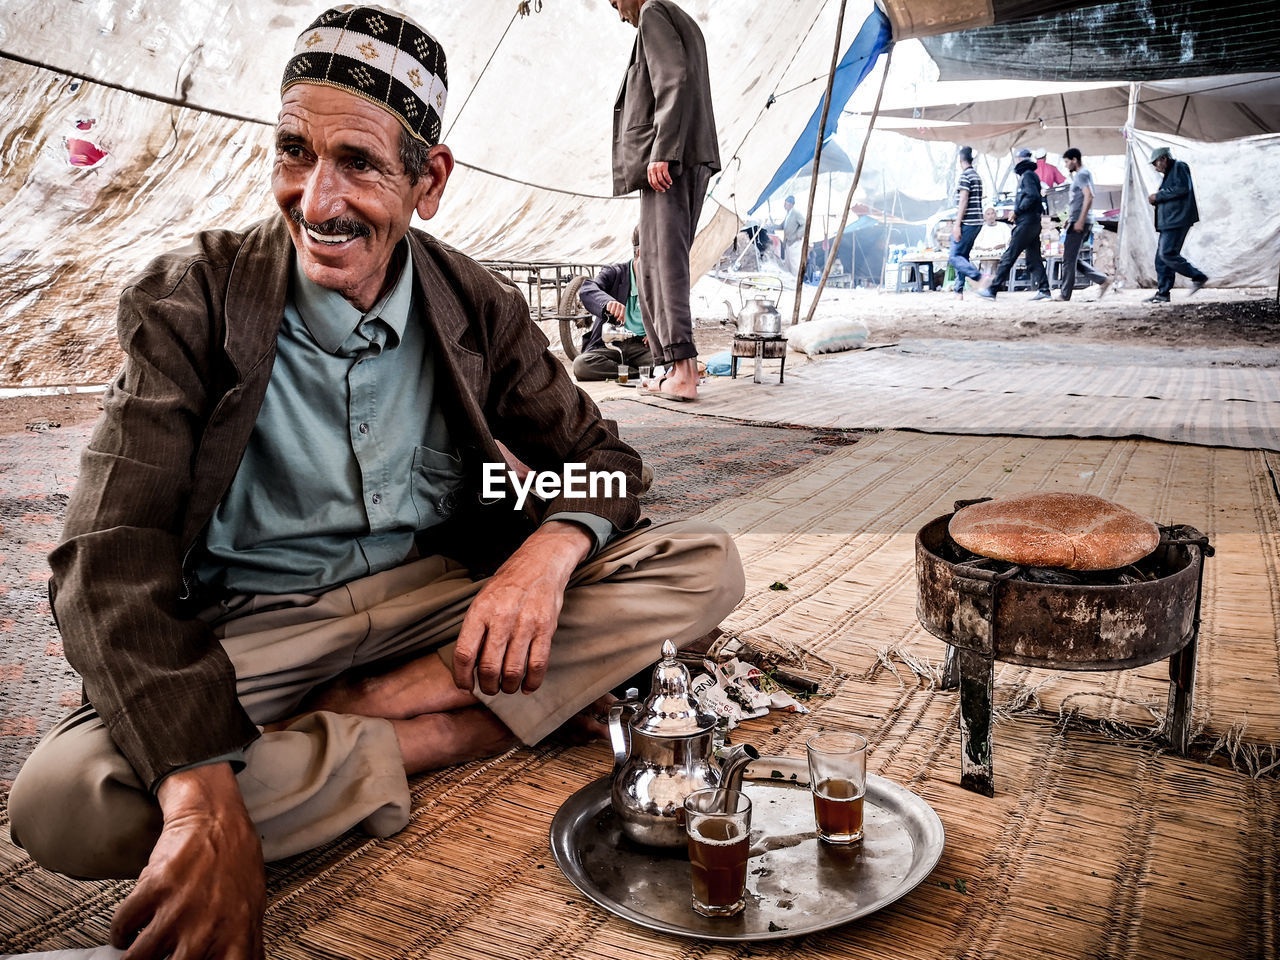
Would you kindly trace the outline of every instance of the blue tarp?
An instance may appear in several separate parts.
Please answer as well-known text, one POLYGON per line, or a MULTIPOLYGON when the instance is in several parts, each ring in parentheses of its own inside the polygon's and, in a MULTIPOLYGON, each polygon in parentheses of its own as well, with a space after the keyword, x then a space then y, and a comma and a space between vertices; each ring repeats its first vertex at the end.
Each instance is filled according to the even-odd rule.
MULTIPOLYGON (((872 11, 837 67, 832 89, 832 103, 823 132, 824 141, 834 133, 841 112, 854 91, 870 71, 881 53, 886 50, 891 40, 891 27, 888 19, 878 7, 873 7, 872 11)), ((825 95, 825 91, 808 123, 788 155, 754 204, 749 212, 753 213, 790 178, 811 167, 825 95)))

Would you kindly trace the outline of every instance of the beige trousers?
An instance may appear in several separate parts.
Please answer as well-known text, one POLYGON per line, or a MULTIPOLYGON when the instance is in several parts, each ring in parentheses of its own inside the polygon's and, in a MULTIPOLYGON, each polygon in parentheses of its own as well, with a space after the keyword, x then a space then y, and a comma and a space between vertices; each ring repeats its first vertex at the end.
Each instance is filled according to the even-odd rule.
MULTIPOLYGON (((536 743, 590 703, 655 660, 662 640, 688 643, 712 629, 742 599, 743 570, 731 538, 719 528, 697 521, 678 521, 645 528, 618 539, 578 568, 567 589, 545 681, 535 693, 478 697, 525 743, 536 743)), ((238 597, 205 612, 236 670, 238 697, 252 721, 260 726, 293 715, 309 692, 347 671, 434 652, 450 665, 453 643, 469 604, 485 581, 473 581, 458 564, 433 555, 316 595, 238 597)), ((265 733, 245 750, 246 765, 237 778, 268 862, 309 850, 357 826, 378 837, 392 834, 408 824, 410 793, 393 725, 382 719, 317 711, 301 718, 285 730, 265 733)), ((100 717, 87 705, 60 722, 39 744, 15 781, 10 798, 11 834, 43 867, 80 877, 135 877, 145 865, 161 826, 160 808, 114 745, 100 717)))

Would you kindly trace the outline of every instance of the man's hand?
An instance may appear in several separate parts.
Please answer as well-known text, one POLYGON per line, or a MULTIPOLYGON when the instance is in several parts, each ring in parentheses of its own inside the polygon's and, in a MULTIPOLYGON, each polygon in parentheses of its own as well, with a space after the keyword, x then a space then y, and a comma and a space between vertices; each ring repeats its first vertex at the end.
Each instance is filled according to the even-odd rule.
POLYGON ((1083 233, 1085 229, 1085 221, 1079 221, 1071 225, 1072 232, 1079 233, 1083 233))
POLYGON ((1156 199, 1157 193, 1150 193, 1148 199, 1150 205, 1155 206, 1156 204, 1156 199))
POLYGON ((658 192, 664 192, 672 185, 673 181, 669 171, 668 161, 651 162, 648 166, 648 181, 652 189, 658 192))
POLYGON ((959 220, 957 220, 952 229, 951 234, 953 241, 959 242, 961 238, 961 228, 959 220))
POLYGON ((623 304, 615 300, 611 300, 606 304, 604 309, 617 321, 622 321, 625 313, 625 308, 623 304))
POLYGON ((110 942, 119 948, 129 947, 122 960, 146 960, 168 957, 216 957, 231 960, 263 960, 262 921, 265 905, 265 877, 260 840, 246 809, 230 764, 220 762, 173 774, 162 782, 157 792, 164 819, 161 834, 133 891, 116 910, 110 930, 110 942))
POLYGON ((586 557, 595 541, 585 529, 571 522, 551 521, 542 525, 499 569, 473 600, 460 630, 453 659, 454 682, 459 689, 471 691, 476 680, 484 694, 531 692, 539 688, 546 674, 551 645, 569 579, 577 565, 586 557))

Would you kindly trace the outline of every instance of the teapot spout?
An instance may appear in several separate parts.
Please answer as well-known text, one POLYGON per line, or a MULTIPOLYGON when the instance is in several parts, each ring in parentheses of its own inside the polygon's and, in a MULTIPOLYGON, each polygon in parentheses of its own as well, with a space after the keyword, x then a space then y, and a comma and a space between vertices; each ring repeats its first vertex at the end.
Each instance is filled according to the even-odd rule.
POLYGON ((756 749, 749 744, 739 744, 728 751, 723 759, 721 773, 720 787, 727 790, 741 790, 742 783, 746 768, 752 761, 759 759, 760 755, 756 749))

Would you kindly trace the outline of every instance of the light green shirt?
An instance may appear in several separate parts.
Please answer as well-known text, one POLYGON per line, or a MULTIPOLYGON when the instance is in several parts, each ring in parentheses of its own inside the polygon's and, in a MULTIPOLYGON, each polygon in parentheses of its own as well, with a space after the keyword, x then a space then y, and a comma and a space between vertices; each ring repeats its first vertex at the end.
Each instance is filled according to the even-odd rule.
MULTIPOLYGON (((412 258, 407 241, 396 249, 405 260, 394 286, 365 314, 336 293, 310 282, 294 257, 292 281, 277 342, 277 354, 264 400, 238 471, 206 530, 206 554, 197 571, 201 584, 235 593, 268 594, 321 591, 401 564, 413 549, 416 535, 444 521, 454 511, 464 470, 435 394, 437 369, 414 298, 412 258)), ((599 549, 614 533, 609 521, 590 514, 566 513, 547 518, 573 521, 589 529, 599 549)))
POLYGON ((396 249, 405 260, 394 286, 363 315, 338 293, 311 283, 294 258, 293 276, 268 389, 238 472, 212 519, 206 535, 207 556, 198 574, 204 583, 242 593, 314 592, 397 565, 411 552, 416 532, 438 524, 450 514, 463 471, 434 391, 436 370, 421 323, 409 323, 413 300, 412 262, 406 241, 396 249))
POLYGON ((630 262, 630 293, 625 306, 624 321, 625 328, 633 334, 643 336, 645 331, 641 317, 639 294, 639 289, 635 272, 635 259, 630 262))

